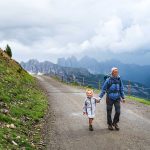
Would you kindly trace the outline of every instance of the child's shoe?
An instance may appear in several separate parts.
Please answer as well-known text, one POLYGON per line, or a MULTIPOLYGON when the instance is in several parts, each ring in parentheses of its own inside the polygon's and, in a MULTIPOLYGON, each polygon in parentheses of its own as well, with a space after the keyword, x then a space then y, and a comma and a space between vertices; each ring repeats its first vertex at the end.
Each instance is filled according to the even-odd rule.
POLYGON ((92 131, 94 130, 92 125, 89 125, 89 130, 92 131))

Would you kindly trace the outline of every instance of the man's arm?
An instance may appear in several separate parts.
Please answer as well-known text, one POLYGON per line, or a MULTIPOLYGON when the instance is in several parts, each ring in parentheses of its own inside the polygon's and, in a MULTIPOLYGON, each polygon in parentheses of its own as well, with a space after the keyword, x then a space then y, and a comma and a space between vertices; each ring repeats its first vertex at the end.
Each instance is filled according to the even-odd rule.
POLYGON ((100 99, 105 95, 108 85, 109 79, 107 79, 104 83, 102 87, 102 90, 100 94, 99 95, 100 99))
POLYGON ((120 79, 121 84, 120 87, 120 94, 122 99, 125 99, 124 88, 122 80, 120 79))

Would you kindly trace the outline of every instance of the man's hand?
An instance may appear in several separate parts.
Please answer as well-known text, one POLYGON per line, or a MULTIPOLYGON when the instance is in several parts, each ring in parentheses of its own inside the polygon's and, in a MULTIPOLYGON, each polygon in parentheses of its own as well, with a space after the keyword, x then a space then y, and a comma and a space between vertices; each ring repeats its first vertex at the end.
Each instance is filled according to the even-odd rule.
POLYGON ((100 103, 101 99, 99 96, 97 99, 98 103, 100 103))
POLYGON ((96 100, 96 103, 100 103, 101 98, 99 96, 98 98, 96 97, 93 98, 96 100))
POLYGON ((122 99, 122 103, 125 103, 125 99, 122 99))
POLYGON ((98 99, 96 99, 96 103, 100 103, 100 100, 98 99))
POLYGON ((101 98, 99 97, 100 98, 96 98, 96 103, 100 103, 101 98))

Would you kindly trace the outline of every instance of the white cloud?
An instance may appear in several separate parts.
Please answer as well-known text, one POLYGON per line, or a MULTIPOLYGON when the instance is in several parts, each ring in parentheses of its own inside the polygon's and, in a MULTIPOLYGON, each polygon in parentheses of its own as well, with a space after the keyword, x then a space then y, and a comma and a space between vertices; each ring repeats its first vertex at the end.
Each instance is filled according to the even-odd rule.
POLYGON ((105 22, 103 22, 101 21, 99 26, 96 30, 96 34, 88 40, 84 41, 81 45, 82 48, 87 49, 93 49, 91 48, 99 49, 99 51, 102 51, 109 50, 116 53, 131 52, 137 51, 137 52, 142 49, 145 50, 146 47, 149 48, 148 46, 150 42, 150 30, 149 32, 150 23, 148 27, 147 25, 149 24, 144 25, 131 23, 131 25, 126 27, 123 24, 122 20, 118 17, 112 17, 111 19, 105 22))
POLYGON ((73 55, 81 56, 90 51, 92 51, 93 55, 98 53, 101 54, 108 52, 116 54, 129 53, 133 52, 138 54, 142 49, 146 54, 150 49, 150 4, 150 0, 78 0, 74 1, 66 0, 15 0, 6 0, 4 1, 0 1, 0 11, 1 9, 0 18, 0 47, 4 47, 7 43, 14 48, 13 49, 14 57, 19 60, 26 60, 29 58, 36 57, 39 59, 51 59, 55 61, 57 57, 73 55))

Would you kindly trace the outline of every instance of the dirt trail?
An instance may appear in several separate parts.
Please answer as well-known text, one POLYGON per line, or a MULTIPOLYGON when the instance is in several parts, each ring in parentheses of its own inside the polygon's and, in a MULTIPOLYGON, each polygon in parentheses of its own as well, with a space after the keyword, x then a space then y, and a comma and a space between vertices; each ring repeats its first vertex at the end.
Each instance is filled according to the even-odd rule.
POLYGON ((49 99, 49 110, 46 117, 46 123, 44 131, 45 136, 44 137, 46 144, 46 149, 49 150, 150 150, 150 107, 145 105, 134 102, 128 101, 126 104, 122 104, 121 113, 120 124, 120 131, 110 131, 107 129, 106 118, 106 110, 105 99, 99 104, 97 106, 96 117, 94 121, 94 132, 88 131, 88 122, 87 117, 82 115, 82 110, 83 104, 85 97, 85 91, 82 89, 69 86, 61 83, 49 77, 41 76, 36 76, 39 81, 41 86, 47 91, 49 99))

